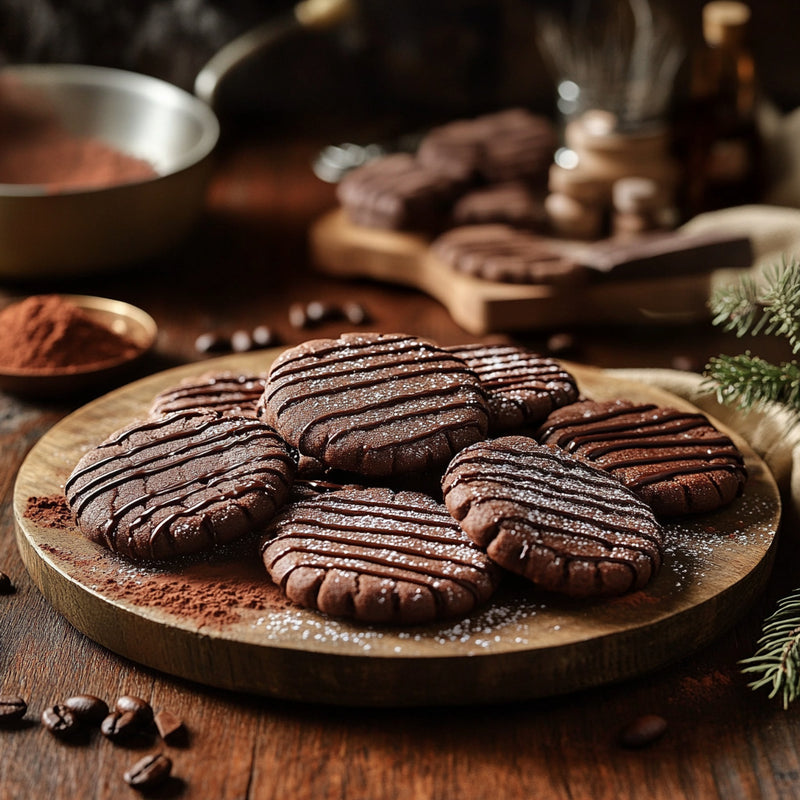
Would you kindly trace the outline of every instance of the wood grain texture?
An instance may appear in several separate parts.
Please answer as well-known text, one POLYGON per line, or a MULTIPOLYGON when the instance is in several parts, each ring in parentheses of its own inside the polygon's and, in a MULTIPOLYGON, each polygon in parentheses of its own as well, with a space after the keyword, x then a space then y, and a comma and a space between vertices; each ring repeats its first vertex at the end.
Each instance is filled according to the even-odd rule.
MULTIPOLYGON (((210 559, 191 558, 174 565, 138 566, 87 541, 73 528, 40 527, 24 514, 30 497, 58 494, 75 463, 86 450, 132 420, 145 416, 155 394, 197 371, 197 367, 183 367, 146 378, 103 397, 74 412, 48 432, 32 450, 19 472, 14 502, 20 552, 33 579, 53 606, 81 631, 113 651, 148 666, 207 685, 305 701, 378 706, 475 703, 548 696, 643 674, 692 651, 731 625, 763 587, 772 562, 780 509, 778 492, 764 465, 743 442, 750 476, 745 495, 723 511, 668 526, 666 563, 657 577, 645 591, 606 601, 577 602, 537 595, 525 582, 509 580, 489 603, 463 620, 408 628, 361 626, 288 605, 263 573, 253 542, 225 549, 210 559), (202 609, 186 608, 186 596, 202 598, 202 609), (133 580, 139 587, 135 596, 125 586, 133 580)), ((680 399, 650 387, 612 379, 600 371, 571 365, 582 394, 600 399, 620 397, 684 406, 680 399)), ((220 358, 202 367, 251 374, 266 371, 278 351, 220 358)))
MULTIPOLYGON (((91 641, 54 610, 30 578, 17 550, 12 492, 17 473, 30 448, 80 403, 60 397, 32 403, 0 393, 0 568, 12 577, 17 592, 0 598, 0 692, 24 695, 30 708, 21 726, 0 730, 0 799, 115 800, 135 795, 122 781, 122 772, 147 751, 164 750, 173 760, 175 781, 155 796, 185 800, 352 800, 356 798, 434 800, 551 800, 787 800, 800 795, 799 705, 784 711, 778 702, 748 688, 738 661, 753 654, 763 619, 797 583, 800 548, 800 522, 785 518, 771 577, 763 592, 733 627, 684 658, 640 677, 555 697, 462 707, 360 708, 293 702, 212 688, 144 667, 91 641), (122 693, 134 693, 183 717, 190 733, 186 747, 112 744, 95 731, 76 743, 59 742, 37 723, 43 708, 83 690, 112 702, 122 693), (666 734, 650 748, 629 752, 615 742, 620 727, 644 712, 661 714, 669 722, 666 734)), ((138 374, 191 361, 204 366, 193 346, 198 333, 269 323, 289 345, 310 335, 289 325, 286 311, 292 302, 325 299, 336 302, 357 299, 370 311, 372 328, 386 332, 406 331, 450 345, 474 340, 436 300, 418 291, 382 282, 340 279, 313 271, 306 257, 306 228, 336 204, 332 187, 319 181, 308 167, 325 134, 276 139, 271 130, 245 141, 235 138, 221 155, 204 222, 177 252, 125 274, 98 276, 71 284, 69 290, 126 300, 148 310, 160 326, 157 347, 138 374)), ((737 337, 701 322, 683 326, 597 326, 571 329, 582 362, 604 367, 669 367, 688 358, 700 370, 710 355, 752 349, 770 360, 791 359, 791 351, 775 338, 737 337)), ((550 331, 518 332, 525 343, 543 352, 550 331)), ((313 335, 336 336, 348 327, 336 319, 314 329, 313 335)))
POLYGON ((315 265, 323 272, 339 277, 375 279, 410 286, 427 293, 445 306, 457 324, 476 335, 498 332, 541 329, 572 324, 640 324, 707 319, 710 274, 682 275, 661 278, 617 280, 560 289, 554 286, 514 284, 488 281, 454 271, 428 252, 428 240, 417 234, 368 228, 350 223, 341 208, 322 215, 310 228, 310 242, 315 265))

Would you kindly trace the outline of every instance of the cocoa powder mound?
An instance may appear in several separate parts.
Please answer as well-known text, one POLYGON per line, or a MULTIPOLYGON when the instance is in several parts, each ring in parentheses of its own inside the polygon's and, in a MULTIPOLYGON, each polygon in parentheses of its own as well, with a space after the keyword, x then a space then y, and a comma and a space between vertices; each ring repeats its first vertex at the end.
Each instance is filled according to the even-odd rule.
POLYGON ((4 121, 0 131, 0 183, 42 186, 48 193, 106 188, 111 186, 149 180, 157 176, 157 172, 149 162, 128 154, 97 138, 72 134, 66 130, 47 96, 6 76, 0 80, 0 117, 4 121))
POLYGON ((52 495, 48 496, 33 496, 28 498, 24 516, 40 526, 61 529, 71 527, 75 525, 71 510, 64 495, 52 495))
POLYGON ((32 369, 44 371, 101 364, 135 356, 141 350, 133 341, 119 335, 93 319, 83 310, 68 300, 57 295, 35 295, 11 305, 0 311, 0 367, 8 369, 32 369))

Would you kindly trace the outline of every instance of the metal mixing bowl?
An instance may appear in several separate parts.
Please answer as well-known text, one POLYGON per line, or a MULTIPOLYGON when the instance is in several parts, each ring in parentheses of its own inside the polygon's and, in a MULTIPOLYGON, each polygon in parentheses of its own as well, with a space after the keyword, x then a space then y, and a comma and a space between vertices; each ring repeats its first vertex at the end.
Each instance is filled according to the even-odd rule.
POLYGON ((207 104, 176 86, 145 75, 101 67, 61 64, 31 64, 0 68, 0 91, 5 80, 36 95, 38 103, 54 113, 65 131, 73 136, 98 138, 119 151, 150 162, 157 174, 154 178, 133 183, 54 193, 42 185, 0 183, 0 278, 22 279, 83 274, 100 271, 149 257, 177 243, 191 228, 203 206, 211 168, 211 157, 219 136, 218 118, 207 104))

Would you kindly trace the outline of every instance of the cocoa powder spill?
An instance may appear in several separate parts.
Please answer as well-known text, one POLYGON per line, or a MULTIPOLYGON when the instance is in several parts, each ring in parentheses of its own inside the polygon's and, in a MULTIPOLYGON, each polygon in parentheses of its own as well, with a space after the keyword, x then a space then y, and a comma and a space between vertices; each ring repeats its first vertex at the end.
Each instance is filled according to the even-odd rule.
POLYGON ((69 528, 75 525, 70 507, 64 495, 52 495, 50 496, 33 496, 28 498, 24 516, 36 524, 43 527, 58 528, 69 528))
POLYGON ((230 551, 213 557, 208 561, 197 561, 191 557, 165 566, 149 564, 141 566, 105 552, 101 558, 79 558, 70 552, 51 545, 43 545, 42 549, 84 571, 81 582, 100 592, 105 597, 161 610, 181 618, 189 618, 200 626, 222 627, 238 622, 245 611, 265 611, 290 605, 266 574, 251 542, 231 546, 230 551))
POLYGON ((158 174, 150 163, 127 154, 96 138, 72 135, 66 131, 52 109, 46 97, 7 78, 0 83, 0 117, 3 121, 0 131, 0 183, 38 185, 50 193, 99 188, 151 179, 158 174))
POLYGON ((107 363, 135 356, 139 351, 138 345, 94 320, 81 308, 58 295, 35 295, 0 310, 0 368, 37 370, 42 372, 107 363))

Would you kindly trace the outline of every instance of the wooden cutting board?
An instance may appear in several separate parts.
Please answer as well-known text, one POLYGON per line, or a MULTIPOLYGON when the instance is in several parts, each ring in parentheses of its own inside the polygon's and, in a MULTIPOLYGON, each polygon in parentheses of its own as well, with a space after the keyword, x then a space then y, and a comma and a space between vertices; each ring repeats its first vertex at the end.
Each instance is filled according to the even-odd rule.
POLYGON ((543 285, 525 285, 489 281, 456 272, 428 253, 429 241, 420 235, 358 226, 349 222, 343 210, 337 209, 321 217, 310 229, 309 238, 313 262, 320 271, 341 278, 365 278, 406 285, 423 291, 443 304, 458 325, 474 335, 521 330, 544 329, 577 324, 624 324, 681 323, 708 318, 707 302, 710 294, 711 273, 678 275, 646 279, 608 280, 569 289, 543 285))
MULTIPOLYGON (((19 471, 13 496, 18 547, 29 573, 48 601, 75 627, 108 649, 149 667, 211 686, 305 701, 376 706, 473 703, 553 695, 636 676, 677 659, 707 643, 739 617, 765 585, 773 561, 780 510, 779 490, 763 462, 739 439, 750 474, 744 495, 724 511, 669 526, 667 555, 663 569, 647 589, 622 598, 584 602, 545 597, 523 581, 509 580, 488 605, 463 620, 403 629, 351 624, 289 605, 278 594, 254 554, 256 541, 246 541, 211 556, 155 566, 135 565, 88 542, 73 526, 44 527, 25 515, 29 498, 58 495, 79 456, 113 431, 146 413, 154 394, 188 376, 218 368, 248 373, 266 370, 279 350, 220 358, 153 375, 93 401, 59 422, 34 446, 19 471)), ((658 389, 613 378, 596 369, 567 364, 586 396, 599 398, 623 397, 691 408, 684 401, 658 389)))

